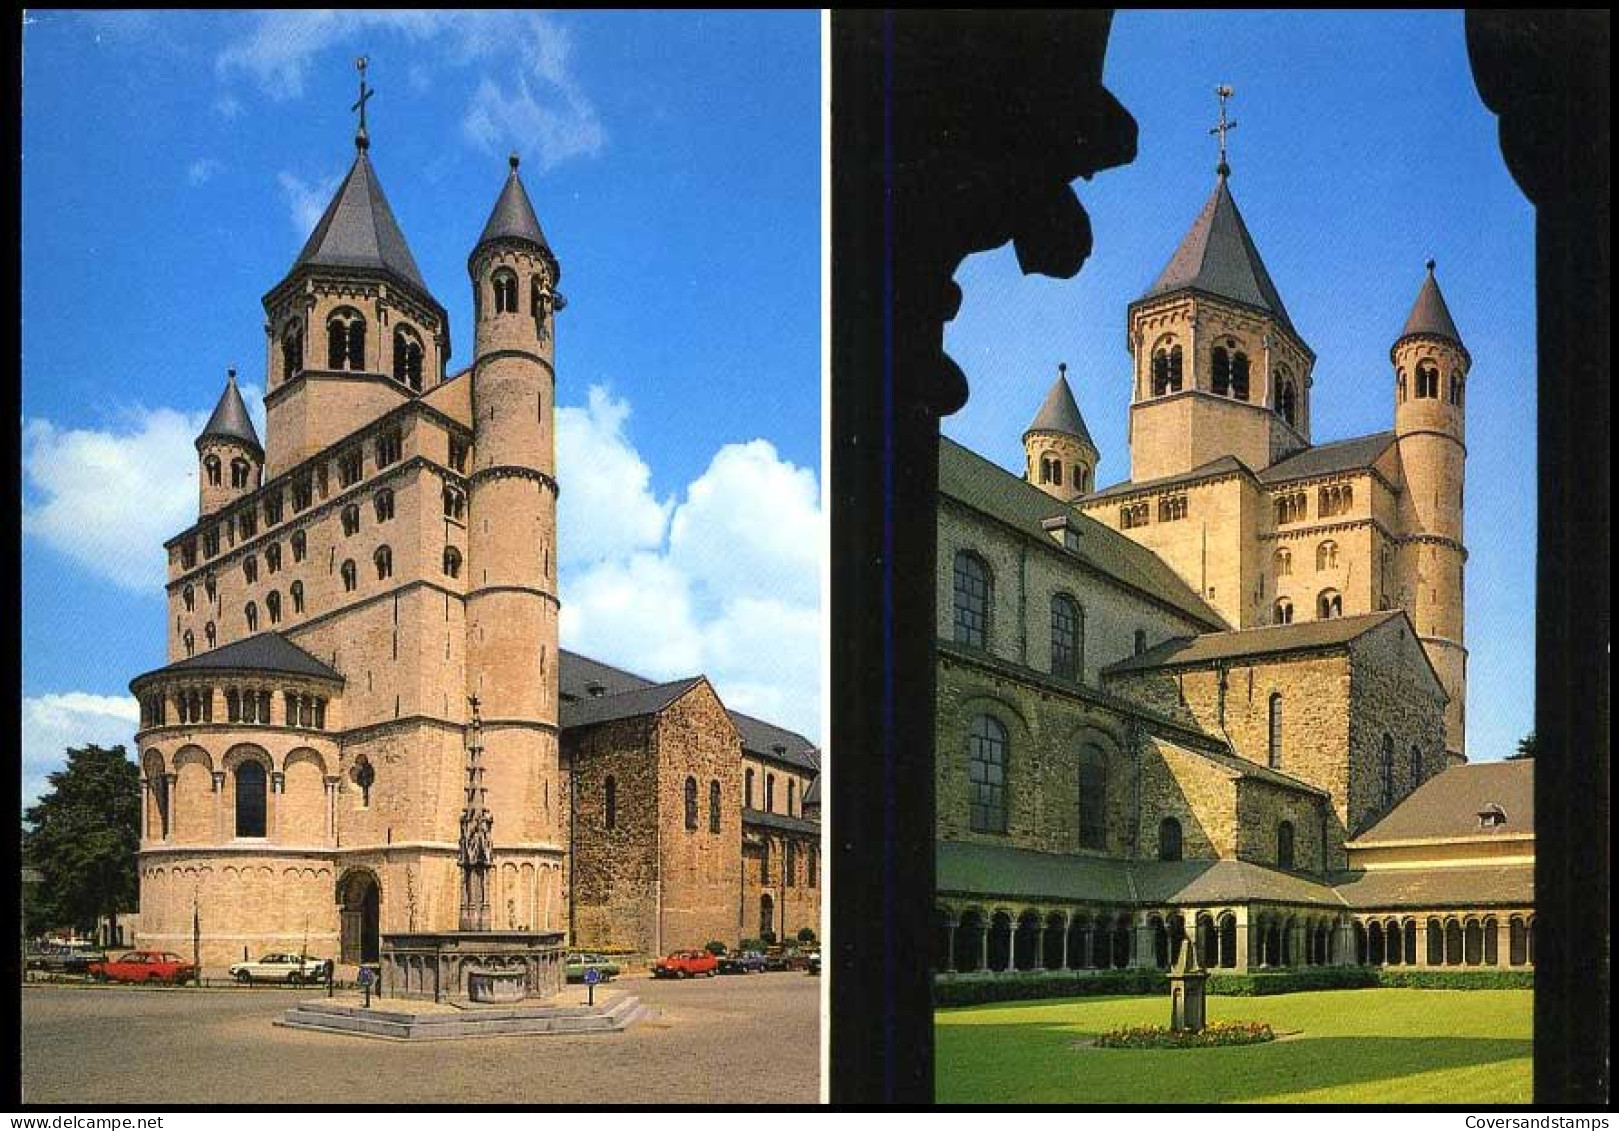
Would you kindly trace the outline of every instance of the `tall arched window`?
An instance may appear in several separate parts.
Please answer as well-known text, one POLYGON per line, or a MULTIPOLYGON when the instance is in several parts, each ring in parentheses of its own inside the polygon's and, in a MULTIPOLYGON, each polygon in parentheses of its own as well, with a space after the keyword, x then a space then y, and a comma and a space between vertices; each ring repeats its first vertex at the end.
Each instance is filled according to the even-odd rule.
POLYGON ((1051 655, 1051 672, 1057 678, 1070 680, 1077 678, 1079 658, 1079 611, 1073 599, 1064 593, 1052 596, 1050 607, 1051 655))
POLYGON ((216 455, 209 454, 204 460, 204 465, 208 486, 220 486, 222 482, 222 463, 216 455))
POLYGON ((1381 805, 1384 810, 1392 808, 1395 797, 1394 765, 1395 761, 1395 744, 1392 737, 1384 734, 1379 765, 1379 776, 1381 805))
POLYGON ((448 577, 458 578, 462 563, 462 554, 455 546, 447 546, 444 551, 443 558, 443 571, 448 577))
POLYGON ((1430 361, 1423 361, 1418 364, 1416 371, 1416 397, 1420 399, 1437 399, 1439 395, 1439 371, 1436 365, 1430 361))
POLYGON ((282 559, 280 543, 272 542, 265 548, 265 555, 266 567, 269 573, 274 574, 280 570, 282 559))
POLYGON ((405 326, 400 326, 395 329, 393 337, 393 356, 394 380, 419 392, 422 387, 423 346, 415 331, 405 326))
POLYGON ((494 295, 494 308, 496 313, 514 313, 518 311, 517 296, 517 277, 510 269, 502 268, 495 271, 491 278, 494 295))
POLYGON ((1294 827, 1290 821, 1283 820, 1277 827, 1277 864, 1280 869, 1290 870, 1295 867, 1295 838, 1294 827))
MULTIPOLYGON (((231 466, 231 479, 233 488, 242 489, 250 486, 250 476, 251 466, 246 459, 232 459, 231 466)), ((251 516, 243 515, 244 524, 251 521, 251 516)))
POLYGON ((1276 599, 1273 608, 1273 623, 1278 625, 1289 624, 1293 623, 1293 605, 1290 599, 1283 597, 1276 599))
POLYGON ((1231 393, 1231 358, 1226 348, 1216 345, 1211 352, 1211 368, 1212 390, 1217 395, 1225 396, 1231 393))
POLYGON ((1273 567, 1278 577, 1290 576, 1292 572, 1292 558, 1290 548, 1280 547, 1273 553, 1273 567))
POLYGON ((279 623, 281 618, 281 598, 279 592, 273 591, 266 596, 266 608, 270 624, 274 625, 279 623))
POLYGON ((958 551, 954 560, 954 638, 957 643, 981 649, 987 648, 991 584, 988 568, 981 559, 967 551, 958 551))
POLYGON ((616 828, 617 801, 616 795, 617 789, 615 776, 610 775, 605 778, 604 787, 604 827, 609 830, 616 828))
POLYGON ((182 593, 184 606, 188 613, 195 611, 195 591, 193 585, 188 583, 184 588, 182 593))
POLYGON ((443 512, 445 517, 460 520, 464 519, 465 513, 466 498, 465 494, 458 490, 449 486, 445 486, 442 493, 443 512))
POLYGON ((194 656, 195 642, 194 634, 188 629, 183 634, 182 641, 186 657, 194 656))
POLYGON ((208 648, 211 649, 217 644, 217 631, 215 622, 209 621, 205 626, 205 635, 208 648))
POLYGON ((263 765, 256 760, 246 759, 239 763, 235 770, 235 836, 239 838, 256 837, 266 837, 267 819, 267 776, 263 765))
POLYGON ((690 776, 686 779, 684 792, 685 808, 685 827, 689 830, 695 830, 698 826, 698 789, 696 779, 690 776))
POLYGON ((774 812, 775 775, 767 773, 765 781, 765 801, 764 810, 767 812, 774 812))
POLYGON ((376 493, 377 522, 386 522, 394 517, 394 494, 391 488, 385 487, 376 493))
POLYGON ((1004 833, 1007 829, 1006 784, 1007 736, 1004 727, 990 715, 980 715, 973 718, 968 737, 968 767, 970 826, 976 832, 1004 833))
POLYGON ((328 368, 337 370, 363 371, 365 364, 366 338, 366 326, 364 318, 359 312, 349 308, 343 308, 334 312, 327 321, 328 343, 328 368))
POLYGON ((1338 568, 1338 547, 1335 541, 1327 540, 1320 543, 1317 548, 1316 567, 1319 572, 1338 568))
POLYGON ((1423 782, 1423 762, 1422 753, 1419 747, 1413 745, 1410 750, 1409 759, 1409 773, 1413 790, 1423 782))
POLYGON ((392 571, 392 556, 390 547, 385 545, 378 548, 373 555, 377 574, 379 580, 385 580, 391 577, 392 571))
POLYGON ((744 806, 750 809, 754 808, 754 784, 755 772, 752 768, 748 768, 745 773, 744 806))
POLYGON ((1342 600, 1341 595, 1336 589, 1325 589, 1318 595, 1317 606, 1317 618, 1322 620, 1342 617, 1342 600))
POLYGON ((300 323, 294 322, 288 325, 281 338, 283 373, 283 379, 290 378, 301 372, 304 362, 303 330, 300 323))
POLYGON ((293 604, 293 612, 300 615, 304 610, 304 589, 301 581, 294 581, 290 587, 290 592, 293 604))
POLYGON ((1147 637, 1146 630, 1138 628, 1134 634, 1134 655, 1140 655, 1147 651, 1147 637))
POLYGON ((787 791, 786 812, 789 816, 794 815, 796 794, 796 780, 789 778, 787 784, 787 791))
POLYGON ((1181 391, 1183 384, 1182 349, 1179 345, 1174 345, 1169 352, 1168 379, 1168 391, 1173 392, 1181 391))
POLYGON ((1182 828, 1180 823, 1175 817, 1165 817, 1159 824, 1159 860, 1172 862, 1181 860, 1183 856, 1182 828))
POLYGON ((1269 699, 1268 742, 1268 765, 1272 768, 1279 768, 1282 764, 1283 714, 1283 698, 1281 692, 1273 692, 1269 699))
POLYGON ((345 560, 340 569, 340 575, 345 592, 352 592, 357 586, 357 570, 354 560, 345 560))
POLYGON ((1238 352, 1233 355, 1231 366, 1231 395, 1237 399, 1245 401, 1249 400, 1249 387, 1250 365, 1248 356, 1244 353, 1238 352))
POLYGON ((290 542, 294 562, 301 562, 305 560, 307 552, 307 535, 305 531, 300 530, 294 532, 291 537, 290 542))
POLYGON ((256 603, 250 602, 246 606, 244 612, 247 628, 249 632, 256 632, 258 624, 258 615, 256 603))
POLYGON ((1183 386, 1182 361, 1182 351, 1180 346, 1174 344, 1167 349, 1160 347, 1152 356, 1152 394, 1157 396, 1180 391, 1183 386))
POLYGON ((357 504, 349 504, 344 507, 341 513, 341 522, 343 534, 347 536, 354 536, 360 529, 360 511, 357 504))
POLYGON ((797 860, 797 844, 795 840, 788 839, 785 846, 784 859, 784 885, 790 887, 796 885, 797 860))
POLYGON ((1462 404, 1463 382, 1460 372, 1453 372, 1450 377, 1449 390, 1449 403, 1458 407, 1462 404))
POLYGON ((1107 765, 1105 752, 1097 744, 1089 743, 1081 747, 1079 754, 1079 806, 1078 823, 1080 848, 1106 850, 1107 765))
POLYGON ((711 780, 709 791, 709 829, 711 833, 719 833, 721 829, 721 790, 720 783, 716 780, 711 780))

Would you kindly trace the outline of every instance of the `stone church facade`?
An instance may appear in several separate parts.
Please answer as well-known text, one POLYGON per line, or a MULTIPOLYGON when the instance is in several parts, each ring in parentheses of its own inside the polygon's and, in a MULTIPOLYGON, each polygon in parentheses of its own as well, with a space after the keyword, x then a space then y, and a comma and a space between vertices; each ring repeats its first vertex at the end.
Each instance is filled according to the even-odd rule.
POLYGON ((362 124, 353 165, 292 268, 266 295, 266 437, 261 445, 232 375, 198 442, 199 521, 168 541, 167 665, 131 682, 142 711, 137 741, 146 801, 140 855, 141 945, 189 953, 195 925, 206 967, 256 952, 300 948, 350 964, 375 959, 381 933, 455 929, 459 912, 458 839, 471 697, 479 703, 488 805, 494 815, 493 928, 566 931, 570 945, 649 953, 819 926, 818 889, 818 816, 803 806, 818 777, 819 754, 805 738, 728 710, 704 677, 660 685, 559 648, 553 340, 561 273, 512 158, 510 172, 467 262, 475 316, 471 367, 452 372, 449 318, 419 271, 380 185, 362 124), (761 844, 800 869, 761 891, 761 844), (769 799, 746 788, 769 775, 769 799))
POLYGON ((1156 282, 1127 309, 1132 389, 1129 481, 1097 489, 1098 451, 1062 370, 1025 434, 1022 479, 947 439, 941 443, 938 539, 938 970, 948 975, 984 971, 1168 966, 1180 939, 1193 938, 1206 965, 1234 969, 1326 964, 1525 965, 1532 963, 1532 762, 1468 766, 1464 746, 1463 524, 1464 405, 1469 359, 1430 264, 1389 358, 1393 430, 1319 445, 1311 437, 1314 354, 1292 322, 1232 197, 1223 163, 1213 194, 1156 282))

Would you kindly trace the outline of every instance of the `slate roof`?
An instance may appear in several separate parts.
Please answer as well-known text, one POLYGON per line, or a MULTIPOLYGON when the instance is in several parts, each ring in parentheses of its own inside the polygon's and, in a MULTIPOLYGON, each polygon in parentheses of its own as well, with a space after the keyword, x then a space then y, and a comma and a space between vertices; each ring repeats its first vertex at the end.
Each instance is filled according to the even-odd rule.
POLYGON ((226 671, 261 671, 321 678, 341 683, 345 681, 341 673, 294 644, 277 631, 266 631, 175 662, 137 677, 132 684, 160 674, 183 674, 193 672, 226 671))
POLYGON ((247 409, 236 384, 235 373, 233 369, 228 376, 226 386, 216 406, 196 442, 199 451, 204 440, 211 438, 221 438, 232 439, 247 444, 262 456, 263 449, 247 409))
POLYGON ((1429 259, 1426 274, 1413 307, 1401 332, 1400 338, 1417 335, 1427 335, 1442 338, 1461 345, 1462 341, 1437 283, 1434 271, 1434 262, 1429 259))
POLYGON ((987 897, 1066 900, 1133 905, 1144 903, 1175 904, 1260 901, 1338 906, 1343 904, 1331 887, 1317 879, 1236 860, 1132 861, 1114 858, 1044 853, 1013 847, 969 842, 939 841, 936 847, 937 889, 942 892, 982 894, 987 897))
POLYGON ((1370 468, 1396 439, 1395 433, 1391 430, 1305 448, 1282 459, 1258 473, 1259 481, 1267 485, 1293 480, 1370 468))
POLYGON ((1534 759, 1516 759, 1504 761, 1474 763, 1448 768, 1417 788, 1376 824, 1352 840, 1353 845, 1372 845, 1394 841, 1455 837, 1518 836, 1534 833, 1534 759), (1506 823, 1492 828, 1480 828, 1479 813, 1493 803, 1505 811, 1506 823))
POLYGON ((1342 646, 1393 618, 1404 616, 1403 611, 1397 609, 1350 617, 1344 617, 1175 638, 1104 668, 1104 674, 1116 674, 1174 666, 1197 664, 1231 658, 1342 646))
POLYGON ((784 831, 818 835, 820 827, 818 821, 783 814, 766 812, 750 808, 743 808, 742 813, 743 824, 760 826, 778 829, 784 831))
POLYGON ((401 278, 425 294, 429 293, 365 151, 360 150, 350 170, 293 265, 293 271, 305 265, 384 270, 401 278))
POLYGON ((531 201, 519 176, 516 156, 511 159, 511 170, 479 239, 478 245, 501 239, 518 240, 534 244, 550 253, 550 248, 541 228, 531 201))
POLYGON ((1467 907, 1516 905, 1532 906, 1534 902, 1534 866, 1530 864, 1515 865, 1459 866, 1385 869, 1339 873, 1334 876, 1335 889, 1347 905, 1354 909, 1467 907))
MULTIPOLYGON (((684 691, 661 700, 657 691, 677 686, 670 683, 659 684, 638 675, 565 649, 560 654, 561 723, 564 727, 586 725, 660 710, 684 691), (592 696, 589 689, 593 684, 601 688, 600 696, 592 696), (627 698, 639 693, 639 698, 627 698)), ((729 708, 728 713, 740 733, 744 750, 763 756, 775 757, 818 773, 818 751, 806 737, 729 708), (783 745, 787 752, 777 756, 772 747, 783 745)), ((696 678, 679 682, 690 686, 696 678)))
POLYGON ((1161 490, 1210 478, 1239 473, 1253 474, 1246 464, 1234 456, 1225 455, 1187 471, 1139 482, 1126 480, 1086 495, 1080 501, 1082 505, 1116 496, 1128 495, 1140 491, 1161 490))
POLYGON ((1227 177, 1220 176, 1213 192, 1161 275, 1143 295, 1142 300, 1182 290, 1197 290, 1268 312, 1290 330, 1294 329, 1280 297, 1262 261, 1228 187, 1227 177))
POLYGON ((821 778, 818 772, 803 792, 802 803, 806 808, 820 806, 820 788, 821 778))
POLYGON ((703 677, 699 676, 661 684, 656 684, 615 694, 564 701, 560 706, 560 724, 565 729, 587 726, 658 713, 703 681, 703 677))
POLYGON ((1077 437, 1094 451, 1098 450, 1088 431, 1066 377, 1065 371, 1060 371, 1038 412, 1026 431, 1025 435, 1038 431, 1054 432, 1077 437))
POLYGON ((1058 552, 1067 552, 1105 574, 1154 597, 1201 623, 1223 627, 1226 622, 1153 552, 1072 507, 1064 505, 1025 481, 948 438, 940 437, 940 493, 1015 528, 1058 552), (1079 549, 1066 551, 1043 528, 1042 521, 1059 514, 1069 516, 1079 533, 1079 549))

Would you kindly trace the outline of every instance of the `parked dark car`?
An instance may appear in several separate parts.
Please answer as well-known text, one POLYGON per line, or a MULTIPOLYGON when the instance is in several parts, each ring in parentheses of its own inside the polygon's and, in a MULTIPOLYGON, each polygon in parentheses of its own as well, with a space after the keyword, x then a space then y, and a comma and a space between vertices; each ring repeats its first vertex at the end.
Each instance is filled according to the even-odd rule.
POLYGON ((727 954, 720 959, 718 971, 722 974, 744 974, 765 972, 767 965, 766 957, 758 951, 746 951, 727 954))
POLYGON ((106 952, 89 944, 47 944, 28 954, 25 960, 25 968, 49 973, 66 974, 83 974, 88 972, 91 964, 106 961, 106 952))

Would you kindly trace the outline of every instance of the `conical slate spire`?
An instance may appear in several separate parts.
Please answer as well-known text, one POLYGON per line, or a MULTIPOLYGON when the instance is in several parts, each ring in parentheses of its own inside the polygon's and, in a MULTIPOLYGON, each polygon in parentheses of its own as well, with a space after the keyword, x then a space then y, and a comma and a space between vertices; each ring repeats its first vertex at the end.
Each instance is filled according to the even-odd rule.
POLYGON ((196 442, 199 451, 206 439, 230 439, 246 444, 262 456, 263 449, 236 383, 235 370, 228 370, 227 384, 203 431, 199 435, 196 442))
POLYGON ((429 293, 374 171, 365 146, 360 146, 352 167, 293 265, 293 270, 306 265, 381 270, 392 273, 425 294, 429 293))
POLYGON ((1222 173, 1211 196, 1165 269, 1141 298, 1145 299, 1185 289, 1197 290, 1266 311, 1290 330, 1294 329, 1280 297, 1264 265, 1229 190, 1226 176, 1222 173))
POLYGON ((514 153, 509 159, 510 173, 478 241, 477 247, 498 240, 517 240, 536 245, 550 254, 550 249, 539 223, 530 199, 518 173, 519 159, 514 153))
POLYGON ((1461 345, 1462 341, 1437 283, 1435 275, 1435 260, 1429 259, 1426 264, 1427 272, 1414 305, 1399 338, 1422 335, 1442 338, 1461 345))
POLYGON ((1090 447, 1093 451, 1097 450, 1085 424, 1066 377, 1066 364, 1059 366, 1058 375, 1039 411, 1024 435, 1039 431, 1054 432, 1074 436, 1090 447))

